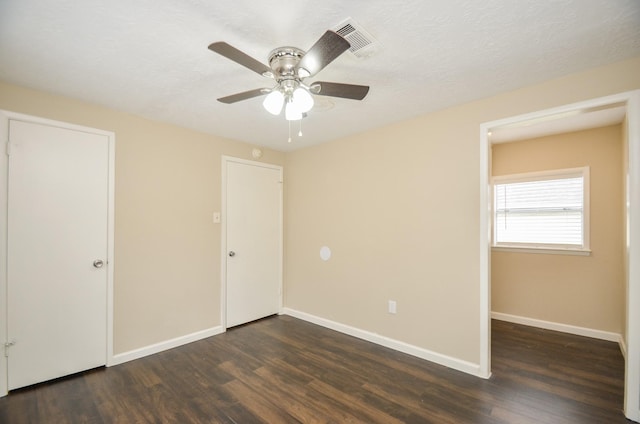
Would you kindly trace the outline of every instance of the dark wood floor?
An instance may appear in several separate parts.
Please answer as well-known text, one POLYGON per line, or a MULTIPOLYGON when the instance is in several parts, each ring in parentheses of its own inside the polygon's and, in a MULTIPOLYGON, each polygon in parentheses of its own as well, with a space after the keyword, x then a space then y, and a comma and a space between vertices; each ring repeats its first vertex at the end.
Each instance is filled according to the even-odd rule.
POLYGON ((624 361, 616 344, 496 321, 493 325, 493 377, 489 380, 484 380, 378 346, 286 316, 270 318, 230 330, 226 333, 152 356, 106 369, 100 369, 13 392, 0 400, 0 423, 294 423, 298 422, 430 423, 628 423, 622 414, 624 361))

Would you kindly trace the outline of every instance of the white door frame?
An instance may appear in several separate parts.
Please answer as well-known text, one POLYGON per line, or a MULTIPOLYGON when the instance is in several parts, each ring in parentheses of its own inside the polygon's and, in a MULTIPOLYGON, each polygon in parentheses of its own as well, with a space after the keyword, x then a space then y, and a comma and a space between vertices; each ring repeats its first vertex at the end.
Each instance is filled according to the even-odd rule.
MULTIPOLYGON (((227 275, 227 230, 226 225, 227 221, 226 216, 227 206, 226 202, 227 194, 227 164, 231 162, 248 165, 257 166, 270 169, 278 170, 280 174, 280 181, 283 182, 283 166, 237 158, 230 156, 222 155, 222 173, 221 208, 222 212, 221 217, 221 254, 220 258, 221 268, 221 292, 220 303, 221 323, 223 331, 227 330, 226 315, 227 275)), ((280 190, 280 203, 279 224, 280 228, 279 237, 279 253, 278 276, 279 286, 278 309, 278 313, 282 313, 283 303, 283 194, 284 190, 280 190)))
POLYGON ((628 159, 626 181, 626 201, 627 237, 626 241, 627 269, 627 312, 626 321, 627 347, 625 373, 625 395, 624 413, 630 419, 640 422, 640 90, 627 92, 531 113, 484 123, 480 127, 480 375, 487 379, 491 373, 491 293, 490 274, 491 252, 491 215, 490 174, 491 146, 487 133, 493 128, 554 115, 623 103, 626 107, 627 139, 628 159))
POLYGON ((105 361, 107 366, 113 365, 113 291, 114 257, 114 209, 115 157, 115 134, 110 132, 8 111, 0 110, 0 168, 0 270, 0 315, 3 323, 0 327, 0 397, 7 395, 8 391, 8 359, 4 355, 4 344, 7 340, 7 282, 7 253, 8 173, 8 158, 7 151, 10 120, 15 120, 101 135, 108 137, 108 224, 106 269, 107 275, 107 352, 105 352, 105 361))

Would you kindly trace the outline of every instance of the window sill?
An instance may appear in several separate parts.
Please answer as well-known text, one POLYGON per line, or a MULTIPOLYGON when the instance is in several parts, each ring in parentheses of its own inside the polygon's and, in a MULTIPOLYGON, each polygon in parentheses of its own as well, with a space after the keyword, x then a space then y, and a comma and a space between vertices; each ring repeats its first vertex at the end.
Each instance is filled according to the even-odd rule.
POLYGON ((588 249, 568 248, 535 247, 528 246, 526 247, 514 246, 492 246, 492 251, 503 252, 525 253, 542 254, 563 255, 586 256, 590 256, 592 251, 588 249))

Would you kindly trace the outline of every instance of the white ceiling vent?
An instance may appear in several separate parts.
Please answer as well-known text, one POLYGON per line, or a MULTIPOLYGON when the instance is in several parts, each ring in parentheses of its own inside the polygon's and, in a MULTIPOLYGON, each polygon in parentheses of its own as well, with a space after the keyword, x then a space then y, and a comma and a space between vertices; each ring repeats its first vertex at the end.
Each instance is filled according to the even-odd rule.
POLYGON ((374 39, 372 35, 365 30, 351 18, 348 18, 337 26, 333 28, 335 32, 347 40, 351 44, 351 48, 349 50, 353 55, 359 58, 365 58, 374 54, 379 48, 379 43, 374 39))

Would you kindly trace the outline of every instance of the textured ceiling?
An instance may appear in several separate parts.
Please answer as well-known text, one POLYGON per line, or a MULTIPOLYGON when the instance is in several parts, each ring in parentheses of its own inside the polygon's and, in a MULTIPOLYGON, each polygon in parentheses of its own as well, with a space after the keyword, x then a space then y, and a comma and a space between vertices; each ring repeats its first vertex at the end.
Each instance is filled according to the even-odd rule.
POLYGON ((502 143, 529 139, 570 132, 590 129, 623 123, 627 110, 626 105, 614 104, 603 108, 597 108, 594 110, 584 110, 578 109, 568 112, 561 113, 531 120, 504 125, 496 128, 492 128, 489 137, 490 143, 502 143))
POLYGON ((229 138, 286 151, 320 143, 404 119, 586 69, 640 55, 640 0, 472 0, 298 1, 114 0, 0 0, 0 80, 61 94, 150 118, 229 138), (224 40, 264 63, 271 49, 289 44, 307 50, 326 30, 334 27, 350 16, 381 43, 375 55, 361 59, 346 52, 310 81, 317 80, 369 85, 372 89, 363 101, 318 97, 318 106, 303 121, 303 137, 298 138, 296 124, 292 143, 287 143, 287 123, 283 116, 274 117, 262 109, 260 97, 231 105, 216 102, 216 98, 260 87, 270 87, 273 82, 207 49, 211 42, 224 40))

